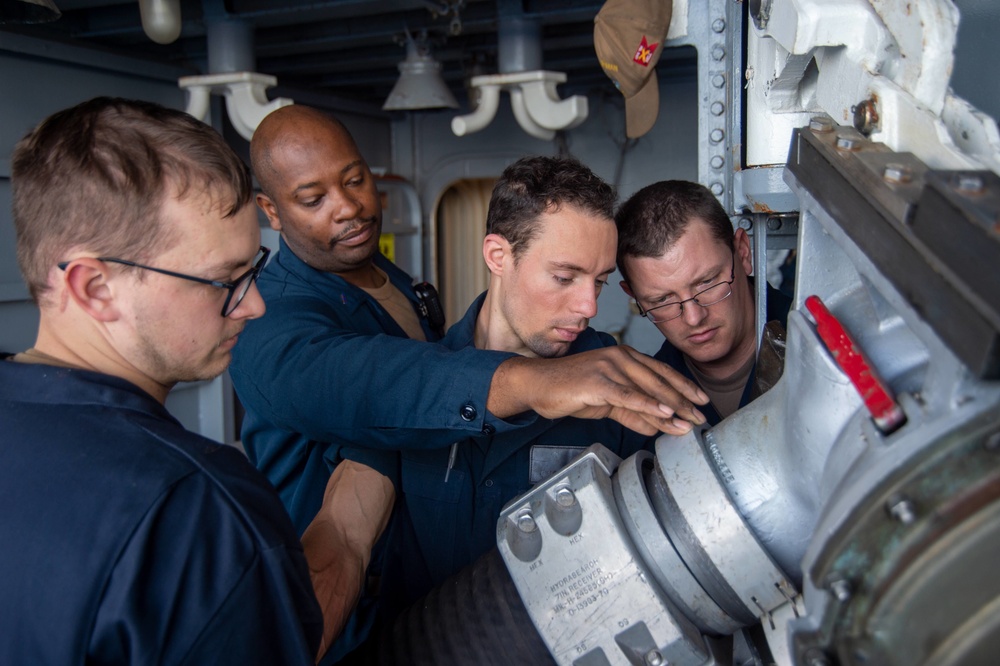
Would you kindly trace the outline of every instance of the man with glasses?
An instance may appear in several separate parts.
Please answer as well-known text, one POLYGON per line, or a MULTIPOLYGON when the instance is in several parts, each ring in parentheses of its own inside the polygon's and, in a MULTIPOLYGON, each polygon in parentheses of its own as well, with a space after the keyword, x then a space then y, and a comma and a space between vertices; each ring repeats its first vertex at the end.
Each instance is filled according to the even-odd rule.
MULTIPOLYGON (((97 257, 96 261, 116 263, 135 268, 152 271, 158 273, 207 285, 226 290, 226 297, 222 307, 221 316, 228 317, 236 310, 258 277, 270 254, 270 249, 260 245, 258 259, 246 272, 229 282, 205 279, 200 277, 154 267, 148 266, 120 258, 104 257, 97 257)), ((62 270, 66 269, 70 262, 59 262, 58 267, 62 270)))
MULTIPOLYGON (((735 229, 716 197, 705 186, 684 180, 659 181, 640 190, 620 207, 615 217, 619 232, 617 260, 625 293, 634 298, 641 314, 651 320, 667 340, 654 357, 667 363, 698 383, 712 400, 702 411, 712 426, 752 400, 756 354, 755 301, 751 278, 752 262, 749 238, 743 229, 735 229)), ((767 318, 785 325, 791 300, 768 286, 767 318)))
POLYGON ((154 663, 159 664, 309 664, 337 632, 357 593, 336 565, 337 541, 326 527, 339 506, 325 503, 301 543, 275 491, 239 451, 186 431, 163 407, 168 393, 177 382, 208 380, 224 371, 245 323, 264 314, 264 303, 254 284, 269 255, 261 243, 248 169, 214 130, 184 113, 143 102, 98 98, 50 116, 16 145, 11 162, 14 220, 20 269, 41 314, 35 346, 0 362, 0 567, 0 664, 154 663))

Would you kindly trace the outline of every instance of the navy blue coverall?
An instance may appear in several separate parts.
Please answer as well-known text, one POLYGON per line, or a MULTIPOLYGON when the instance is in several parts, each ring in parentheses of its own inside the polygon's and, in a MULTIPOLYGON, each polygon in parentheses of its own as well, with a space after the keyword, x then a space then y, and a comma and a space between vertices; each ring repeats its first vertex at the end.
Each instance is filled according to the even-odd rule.
MULTIPOLYGON (((459 440, 453 464, 449 466, 449 449, 403 450, 401 475, 403 500, 392 547, 392 563, 387 565, 387 579, 406 588, 405 599, 411 603, 496 546, 497 521, 504 505, 571 461, 574 456, 593 443, 600 443, 624 459, 655 440, 627 429, 610 419, 596 420, 565 418, 553 421, 539 417, 535 422, 521 429, 459 440)), ((470 307, 463 319, 450 328, 441 343, 454 350, 471 348, 477 319, 485 297, 483 293, 470 307)), ((568 355, 615 345, 610 335, 587 328, 570 346, 568 355)))
MULTIPOLYGON (((486 399, 496 367, 514 354, 473 350, 452 351, 440 345, 413 342, 373 297, 334 274, 315 270, 296 256, 282 238, 279 251, 262 273, 257 285, 267 305, 266 315, 247 324, 233 353, 230 375, 246 412, 242 429, 243 443, 251 460, 276 487, 300 535, 320 508, 327 481, 339 462, 347 458, 367 465, 388 476, 399 490, 398 462, 400 449, 444 449, 459 437, 478 435, 485 431, 502 432, 534 422, 534 415, 503 421, 486 412, 486 399)), ((380 601, 377 587, 367 586, 342 635, 327 654, 330 661, 346 654, 366 638, 378 616, 380 601)), ((378 253, 374 262, 417 308, 411 277, 378 253)), ((373 552, 368 575, 372 582, 379 576, 385 543, 394 526, 390 525, 373 552)), ((425 320, 421 319, 428 341, 437 339, 425 320)))
POLYGON ((0 664, 312 664, 322 633, 322 619, 300 543, 277 495, 260 473, 233 447, 221 445, 184 429, 162 405, 138 387, 122 379, 88 371, 0 360, 0 664))

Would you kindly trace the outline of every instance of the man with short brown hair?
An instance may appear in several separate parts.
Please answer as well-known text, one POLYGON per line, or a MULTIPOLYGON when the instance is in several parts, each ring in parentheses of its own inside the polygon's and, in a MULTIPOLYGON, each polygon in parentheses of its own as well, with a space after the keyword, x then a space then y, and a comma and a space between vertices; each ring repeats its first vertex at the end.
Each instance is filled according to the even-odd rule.
MULTIPOLYGON (((615 346, 613 337, 588 326, 597 312, 597 300, 615 266, 616 230, 613 218, 616 190, 576 159, 532 155, 508 165, 496 183, 490 201, 482 253, 490 274, 488 289, 474 301, 463 318, 451 327, 441 343, 455 350, 468 348, 510 352, 532 358, 561 358, 615 346)), ((410 603, 496 547, 497 522, 504 505, 558 471, 591 444, 600 443, 623 459, 652 444, 652 438, 630 431, 610 419, 599 420, 567 418, 553 420, 541 419, 520 430, 461 440, 447 450, 402 450, 403 519, 394 532, 397 554, 391 566, 410 603)))
POLYGON ((184 113, 144 102, 99 97, 48 117, 16 146, 12 160, 13 205, 19 264, 41 313, 35 346, 0 362, 0 496, 5 511, 0 533, 0 664, 151 663, 159 664, 308 664, 335 636, 358 592, 343 575, 325 518, 338 507, 325 504, 306 536, 308 561, 275 491, 238 451, 186 431, 163 407, 168 393, 177 382, 209 379, 224 371, 243 326, 266 310, 254 283, 269 253, 261 246, 248 169, 214 130, 184 113), (323 608, 310 585, 310 566, 323 608))
MULTIPOLYGON (((718 200, 705 186, 689 181, 672 180, 655 183, 638 191, 620 207, 615 217, 618 228, 618 266, 623 276, 622 289, 635 300, 642 315, 649 319, 667 339, 654 357, 672 366, 705 389, 712 402, 702 409, 711 426, 750 402, 753 392, 757 352, 757 336, 750 242, 744 229, 735 229, 718 200)), ((780 321, 782 336, 791 302, 787 296, 768 286, 767 297, 767 321, 780 321)))

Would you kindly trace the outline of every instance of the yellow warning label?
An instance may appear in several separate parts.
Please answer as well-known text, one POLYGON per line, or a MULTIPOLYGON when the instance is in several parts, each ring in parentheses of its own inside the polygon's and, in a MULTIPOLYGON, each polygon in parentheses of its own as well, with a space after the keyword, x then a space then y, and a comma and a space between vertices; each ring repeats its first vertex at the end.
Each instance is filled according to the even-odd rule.
POLYGON ((381 233, 379 241, 379 249, 382 254, 391 261, 395 262, 395 233, 381 233))

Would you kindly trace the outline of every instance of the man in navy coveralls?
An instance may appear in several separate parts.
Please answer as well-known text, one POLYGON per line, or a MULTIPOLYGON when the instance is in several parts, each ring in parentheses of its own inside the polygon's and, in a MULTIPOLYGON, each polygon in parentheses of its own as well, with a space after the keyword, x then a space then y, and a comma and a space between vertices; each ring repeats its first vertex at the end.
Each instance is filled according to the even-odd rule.
MULTIPOLYGON (((657 182, 640 190, 621 206, 615 217, 619 232, 618 265, 623 276, 622 289, 635 299, 641 313, 653 322, 666 339, 654 357, 671 365, 704 389, 712 401, 703 410, 710 426, 751 402, 757 354, 754 294, 750 243, 745 229, 735 229, 718 200, 704 185, 676 180, 657 182)), ((786 295, 767 286, 767 320, 780 322, 782 333, 792 301, 786 295)))
POLYGON ((248 169, 215 131, 184 113, 143 102, 98 98, 50 116, 16 145, 12 160, 13 206, 20 268, 41 315, 35 346, 0 362, 0 643, 1 664, 309 664, 335 636, 357 594, 338 567, 336 534, 329 531, 328 513, 338 509, 324 504, 306 535, 305 553, 274 489, 239 451, 188 432, 163 408, 167 394, 177 382, 211 379, 224 371, 244 324, 266 310, 254 283, 268 253, 261 245, 248 169))
MULTIPOLYGON (((612 337, 587 326, 597 312, 597 299, 614 269, 617 234, 613 217, 616 195, 613 188, 573 158, 525 157, 506 168, 494 187, 487 216, 487 229, 482 252, 490 273, 489 289, 477 298, 462 319, 451 328, 441 343, 453 349, 475 348, 513 352, 526 357, 555 358, 616 345, 612 337)), ((611 420, 583 420, 570 417, 559 420, 540 419, 523 429, 455 442, 452 449, 402 450, 403 517, 395 535, 393 564, 405 573, 392 577, 404 581, 411 603, 496 546, 497 521, 503 505, 560 469, 588 446, 599 442, 624 459, 654 441, 611 420)))

